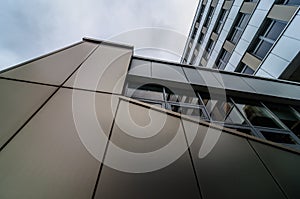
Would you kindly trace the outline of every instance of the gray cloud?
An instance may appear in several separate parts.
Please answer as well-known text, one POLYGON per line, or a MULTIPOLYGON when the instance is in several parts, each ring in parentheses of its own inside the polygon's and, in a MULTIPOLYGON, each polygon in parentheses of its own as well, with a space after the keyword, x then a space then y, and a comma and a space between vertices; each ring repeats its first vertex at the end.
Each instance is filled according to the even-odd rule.
MULTIPOLYGON (((177 32, 184 35, 188 34, 196 8, 198 0, 153 0, 149 1, 141 0, 53 0, 49 1, 43 0, 2 0, 0 4, 1 9, 0 14, 0 25, 2 30, 0 40, 0 70, 10 66, 38 56, 63 47, 81 40, 85 36, 101 39, 109 39, 123 32, 145 27, 157 27, 166 28, 177 32)), ((153 53, 153 56, 164 56, 168 58, 165 53, 153 53)))

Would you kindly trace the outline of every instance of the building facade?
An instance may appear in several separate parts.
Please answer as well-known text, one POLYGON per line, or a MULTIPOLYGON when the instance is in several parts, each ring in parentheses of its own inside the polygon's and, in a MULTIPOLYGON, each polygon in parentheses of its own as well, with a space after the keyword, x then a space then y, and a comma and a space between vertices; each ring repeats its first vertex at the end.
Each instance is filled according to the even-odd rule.
POLYGON ((299 9, 300 1, 296 0, 236 0, 232 1, 216 0, 201 0, 199 3, 183 55, 181 62, 189 64, 222 70, 254 75, 263 77, 284 79, 299 82, 299 63, 300 37, 297 33, 299 30, 300 18, 299 9))
POLYGON ((0 198, 73 198, 209 198, 299 198, 300 133, 300 87, 298 83, 246 75, 134 56, 133 47, 86 38, 82 40, 84 41, 0 72, 1 111, 0 154, 0 198))

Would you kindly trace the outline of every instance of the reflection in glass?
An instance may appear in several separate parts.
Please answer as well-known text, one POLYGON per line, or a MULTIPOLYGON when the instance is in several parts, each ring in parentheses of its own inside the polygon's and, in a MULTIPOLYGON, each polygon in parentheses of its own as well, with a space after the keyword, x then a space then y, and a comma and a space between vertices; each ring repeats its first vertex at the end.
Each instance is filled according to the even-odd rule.
POLYGON ((300 0, 289 0, 284 3, 287 5, 300 5, 300 0))
POLYGON ((282 127, 270 113, 265 107, 258 103, 255 103, 243 101, 236 101, 237 106, 244 115, 245 115, 252 125, 257 126, 267 127, 276 128, 282 128, 282 127))
POLYGON ((263 59, 268 52, 271 48, 273 44, 270 43, 265 41, 262 41, 260 45, 257 49, 255 53, 255 55, 262 59, 263 59))
POLYGON ((253 134, 251 130, 250 129, 235 127, 231 126, 227 127, 229 126, 224 126, 226 127, 237 131, 243 133, 250 135, 252 135, 253 134))
POLYGON ((215 31, 218 35, 220 33, 223 25, 224 24, 227 13, 228 13, 226 9, 222 9, 218 19, 216 23, 217 23, 217 24, 214 29, 214 33, 215 31))
POLYGON ((246 64, 242 72, 242 73, 247 74, 253 74, 254 72, 254 70, 248 66, 246 64))
POLYGON ((279 133, 275 133, 267 131, 261 131, 261 132, 266 139, 277 143, 294 144, 296 144, 296 142, 289 134, 279 133))
POLYGON ((134 98, 143 99, 158 100, 163 101, 163 90, 162 86, 157 85, 153 84, 149 84, 138 87, 133 86, 135 85, 129 85, 127 89, 126 96, 134 98))
POLYGON ((266 37, 275 41, 279 36, 284 28, 285 28, 286 24, 285 22, 277 21, 275 21, 269 31, 267 32, 266 37))
POLYGON ((232 41, 232 43, 237 44, 241 37, 243 33, 241 30, 238 29, 236 30, 235 31, 233 34, 232 38, 229 40, 232 41))
POLYGON ((175 112, 177 112, 181 114, 197 118, 203 119, 207 119, 207 118, 203 109, 199 107, 189 107, 180 105, 172 104, 171 105, 171 110, 175 112))
POLYGON ((284 106, 276 104, 277 105, 270 104, 266 106, 280 119, 280 121, 283 123, 296 135, 300 138, 300 114, 294 109, 288 106, 284 106))
POLYGON ((195 92, 193 90, 189 92, 189 91, 180 90, 176 89, 171 91, 172 90, 166 89, 166 100, 172 102, 176 102, 189 104, 194 105, 199 105, 200 103, 199 99, 195 92), (172 92, 173 91, 175 92, 172 92))
POLYGON ((217 121, 219 121, 227 123, 231 123, 235 124, 246 125, 247 123, 244 118, 233 105, 231 102, 227 102, 222 100, 206 99, 203 99, 203 101, 212 120, 217 121))

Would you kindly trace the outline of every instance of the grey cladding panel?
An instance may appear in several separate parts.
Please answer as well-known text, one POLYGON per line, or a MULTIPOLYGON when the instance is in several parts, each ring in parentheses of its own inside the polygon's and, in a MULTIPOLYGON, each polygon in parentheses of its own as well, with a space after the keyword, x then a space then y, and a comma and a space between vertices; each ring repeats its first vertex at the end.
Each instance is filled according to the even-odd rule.
POLYGON ((31 116, 51 95, 55 91, 56 87, 45 86, 36 84, 27 83, 8 80, 0 79, 0 91, 1 95, 0 104, 0 125, 1 129, 0 134, 0 147, 23 125, 31 116))
POLYGON ((142 76, 147 77, 151 77, 151 63, 150 61, 146 61, 135 59, 133 59, 130 67, 129 74, 134 75, 142 76))
POLYGON ((232 198, 236 199, 245 198, 253 199, 254 198, 284 198, 282 193, 250 146, 246 139, 219 131, 211 128, 208 131, 208 128, 188 121, 184 121, 184 128, 191 146, 191 152, 203 197, 204 198, 232 198), (194 140, 190 138, 196 130, 198 132, 194 140))
POLYGON ((213 75, 212 72, 207 71, 203 70, 198 70, 191 68, 187 68, 185 67, 183 68, 185 72, 190 83, 198 85, 208 86, 213 87, 219 88, 223 88, 221 84, 218 81, 213 75))
POLYGON ((269 81, 258 79, 243 77, 243 81, 244 80, 253 88, 254 88, 256 93, 274 96, 286 98, 297 99, 299 100, 300 98, 300 86, 289 84, 282 83, 271 81, 269 81))
POLYGON ((192 167, 190 158, 187 151, 187 147, 180 119, 160 112, 136 105, 121 101, 112 133, 111 140, 105 158, 105 164, 111 167, 104 166, 100 175, 100 179, 95 198, 105 198, 109 199, 116 198, 145 198, 149 199, 158 198, 200 198, 200 197, 192 167))
POLYGON ((184 74, 183 70, 180 66, 176 66, 172 65, 158 63, 152 62, 152 77, 154 78, 163 79, 180 82, 187 83, 187 80, 184 74))
POLYGON ((246 83, 245 82, 242 78, 238 76, 225 74, 219 73, 213 73, 214 76, 221 82, 225 89, 240 91, 250 92, 251 93, 256 92, 246 83))
POLYGON ((299 170, 300 162, 300 155, 289 152, 262 144, 257 142, 251 141, 251 143, 275 178, 279 183, 289 198, 296 199, 300 198, 299 185, 300 174, 299 170))
POLYGON ((90 112, 86 112, 91 104, 91 99, 95 99, 95 108, 101 111, 97 114, 104 132, 107 135, 111 125, 112 119, 109 109, 111 100, 110 95, 98 94, 95 97, 93 92, 78 91, 74 94, 78 99, 72 99, 72 89, 60 89, 50 100, 4 149, 1 153, 0 160, 0 198, 53 198, 72 199, 91 198, 99 169, 100 163, 95 157, 102 158, 106 141, 99 139, 100 130, 95 122, 94 111, 90 112), (82 118, 74 121, 73 117, 78 113, 82 118), (81 103, 80 107, 74 106, 77 100, 81 103), (86 125, 86 130, 82 129, 82 125, 86 125), (94 156, 88 152, 94 150, 94 156), (108 124, 103 126, 103 122, 108 124))
POLYGON ((0 74, 0 76, 5 77, 23 80, 38 82, 56 85, 61 85, 84 60, 88 55, 97 45, 91 43, 85 42, 75 46, 56 53, 37 60, 16 68, 0 74))

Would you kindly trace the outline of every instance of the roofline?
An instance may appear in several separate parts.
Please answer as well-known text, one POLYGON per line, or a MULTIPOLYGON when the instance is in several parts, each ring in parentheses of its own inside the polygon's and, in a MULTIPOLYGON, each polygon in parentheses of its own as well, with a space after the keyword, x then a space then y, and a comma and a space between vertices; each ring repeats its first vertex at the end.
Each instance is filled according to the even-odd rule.
POLYGON ((119 47, 128 49, 133 50, 134 50, 134 46, 126 44, 111 42, 112 41, 107 41, 95 39, 94 38, 85 37, 81 39, 84 41, 82 42, 89 42, 97 44, 102 44, 115 47, 119 47))
POLYGON ((20 63, 16 65, 11 66, 3 70, 0 70, 0 74, 4 73, 5 72, 9 71, 22 66, 38 60, 54 54, 68 49, 76 46, 83 43, 83 41, 80 41, 62 48, 56 50, 42 55, 28 60, 20 63))

